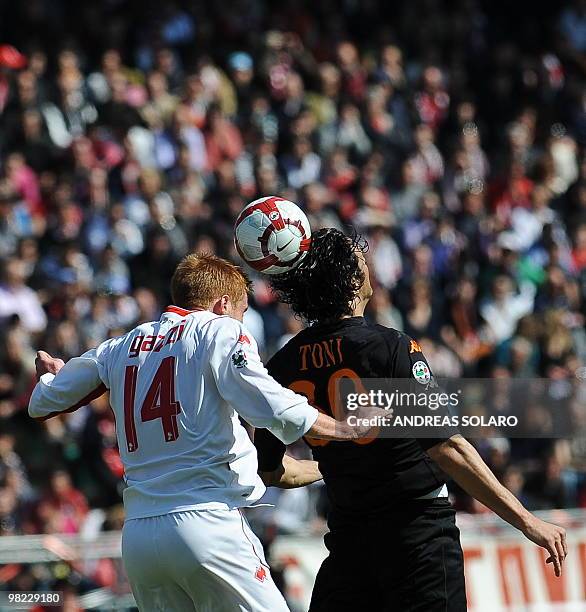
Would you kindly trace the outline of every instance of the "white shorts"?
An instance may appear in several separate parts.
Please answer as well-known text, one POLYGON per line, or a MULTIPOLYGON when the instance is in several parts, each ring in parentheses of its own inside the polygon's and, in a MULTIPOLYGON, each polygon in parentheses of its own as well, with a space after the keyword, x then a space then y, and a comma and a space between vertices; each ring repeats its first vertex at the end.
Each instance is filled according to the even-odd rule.
POLYGON ((288 608, 283 597, 274 583, 260 542, 239 510, 208 510, 204 511, 185 511, 153 517, 129 520, 124 523, 122 539, 122 554, 125 568, 140 612, 162 611, 169 612, 230 612, 234 611, 265 612, 287 612, 288 608))

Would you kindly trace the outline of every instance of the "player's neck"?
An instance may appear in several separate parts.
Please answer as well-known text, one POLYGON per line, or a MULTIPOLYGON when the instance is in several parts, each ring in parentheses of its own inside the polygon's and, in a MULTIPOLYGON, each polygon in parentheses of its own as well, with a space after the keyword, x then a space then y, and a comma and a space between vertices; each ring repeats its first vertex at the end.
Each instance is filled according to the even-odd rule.
POLYGON ((360 317, 364 316, 364 313, 368 300, 363 299, 359 298, 355 304, 354 303, 352 310, 352 314, 349 316, 356 317, 360 317))

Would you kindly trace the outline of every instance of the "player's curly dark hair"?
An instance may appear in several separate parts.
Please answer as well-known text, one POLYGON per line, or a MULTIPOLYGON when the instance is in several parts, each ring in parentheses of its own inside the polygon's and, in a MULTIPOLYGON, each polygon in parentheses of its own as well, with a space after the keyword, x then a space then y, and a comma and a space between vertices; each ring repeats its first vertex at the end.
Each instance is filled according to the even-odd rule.
POLYGON ((312 233, 310 250, 296 268, 283 274, 272 277, 271 284, 279 300, 290 305, 294 312, 309 323, 324 322, 338 319, 352 314, 352 303, 364 281, 364 274, 360 269, 356 249, 366 253, 368 246, 365 240, 356 234, 350 237, 335 229, 327 228, 312 233))

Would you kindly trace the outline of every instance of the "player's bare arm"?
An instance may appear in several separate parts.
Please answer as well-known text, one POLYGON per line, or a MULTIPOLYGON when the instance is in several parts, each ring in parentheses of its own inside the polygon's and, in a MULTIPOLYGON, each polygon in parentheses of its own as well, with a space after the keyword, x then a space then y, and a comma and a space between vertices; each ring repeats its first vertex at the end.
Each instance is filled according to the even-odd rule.
POLYGON ((323 479, 316 461, 310 460, 298 460, 288 455, 284 455, 280 466, 272 471, 258 471, 261 478, 266 486, 273 486, 286 489, 303 487, 323 479))
POLYGON ((500 483, 472 445, 460 435, 456 435, 426 451, 430 457, 459 485, 469 494, 492 510, 510 524, 521 531, 528 539, 547 550, 550 555, 546 563, 553 563, 556 576, 561 576, 563 563, 568 553, 565 530, 561 527, 546 522, 531 514, 512 493, 500 483))
MULTIPOLYGON (((372 429, 371 425, 366 423, 368 419, 361 420, 357 419, 355 424, 350 424, 345 420, 336 420, 329 416, 319 412, 317 419, 305 435, 306 438, 334 441, 354 441, 368 436, 372 429)), ((386 415, 383 410, 370 407, 361 408, 360 414, 365 417, 370 417, 374 415, 385 417, 386 415)))

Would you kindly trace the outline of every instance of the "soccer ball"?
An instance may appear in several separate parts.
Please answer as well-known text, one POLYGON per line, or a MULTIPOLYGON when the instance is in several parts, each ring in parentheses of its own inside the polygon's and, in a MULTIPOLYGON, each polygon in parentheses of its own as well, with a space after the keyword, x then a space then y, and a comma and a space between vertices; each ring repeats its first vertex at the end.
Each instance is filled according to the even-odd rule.
POLYGON ((297 205, 280 197, 270 196, 253 201, 242 210, 235 224, 234 235, 235 247, 242 258, 255 270, 272 275, 284 273, 296 267, 309 249, 311 230, 307 217, 297 205))

